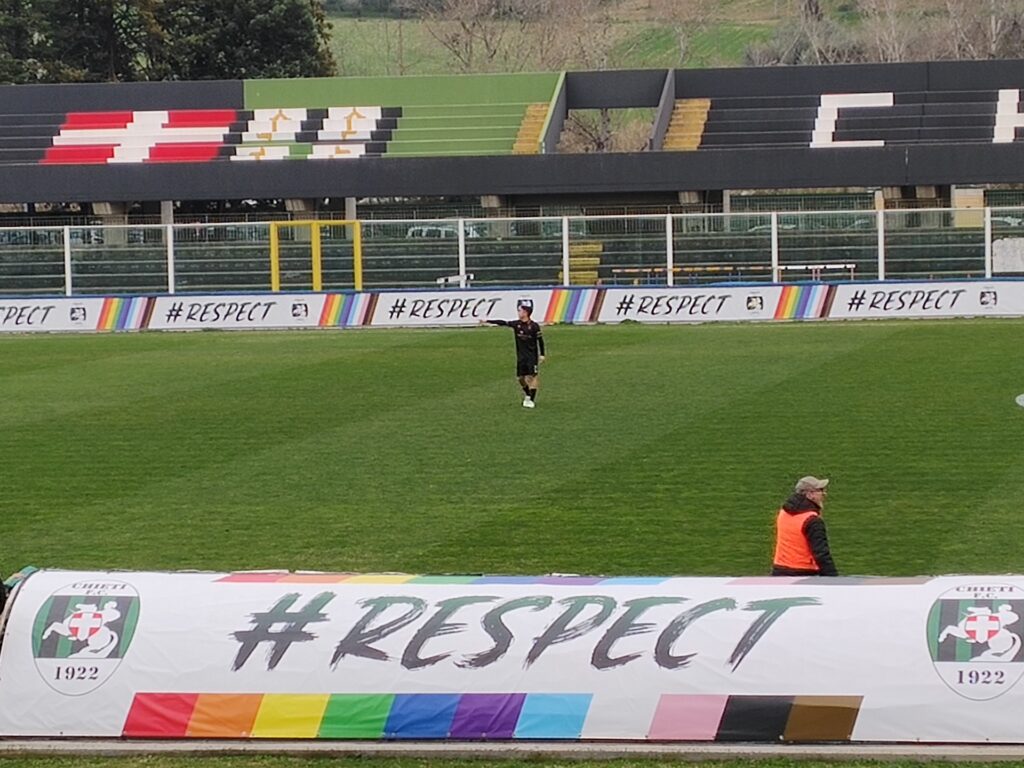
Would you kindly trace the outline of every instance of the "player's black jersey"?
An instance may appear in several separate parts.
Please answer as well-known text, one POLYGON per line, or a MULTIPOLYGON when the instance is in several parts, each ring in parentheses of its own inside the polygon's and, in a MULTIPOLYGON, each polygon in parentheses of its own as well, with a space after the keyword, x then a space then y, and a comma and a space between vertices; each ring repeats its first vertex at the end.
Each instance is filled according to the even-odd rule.
POLYGON ((541 326, 533 320, 523 321, 487 320, 488 323, 512 328, 515 335, 515 340, 517 360, 536 363, 538 357, 545 354, 545 347, 541 326))

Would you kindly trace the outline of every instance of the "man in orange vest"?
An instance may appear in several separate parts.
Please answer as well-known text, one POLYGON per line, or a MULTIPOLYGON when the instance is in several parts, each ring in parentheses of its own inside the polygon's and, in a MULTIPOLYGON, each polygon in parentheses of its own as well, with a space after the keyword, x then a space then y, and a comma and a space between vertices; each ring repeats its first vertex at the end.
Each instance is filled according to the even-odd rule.
POLYGON ((825 525, 821 515, 829 480, 806 475, 797 482, 793 493, 783 504, 776 517, 776 544, 773 562, 772 575, 785 576, 838 576, 837 570, 831 555, 825 525))

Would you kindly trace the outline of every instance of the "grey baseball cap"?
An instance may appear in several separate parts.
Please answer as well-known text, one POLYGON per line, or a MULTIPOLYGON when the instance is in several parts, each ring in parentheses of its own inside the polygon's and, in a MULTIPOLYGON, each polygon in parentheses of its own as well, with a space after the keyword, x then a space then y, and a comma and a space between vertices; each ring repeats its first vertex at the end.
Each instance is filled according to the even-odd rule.
POLYGON ((812 476, 804 476, 798 480, 795 486, 795 491, 800 492, 823 490, 829 485, 829 479, 822 479, 812 476))

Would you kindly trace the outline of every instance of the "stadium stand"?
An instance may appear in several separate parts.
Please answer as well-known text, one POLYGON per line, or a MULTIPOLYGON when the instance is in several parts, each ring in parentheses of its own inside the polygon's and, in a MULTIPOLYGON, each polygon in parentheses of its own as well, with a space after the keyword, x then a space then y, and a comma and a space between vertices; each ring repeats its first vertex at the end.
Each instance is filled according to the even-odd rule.
POLYGON ((151 202, 274 200, 303 201, 295 210, 314 211, 318 200, 344 201, 351 214, 356 200, 478 200, 481 211, 591 210, 597 205, 695 212, 726 210, 733 191, 880 191, 887 200, 924 200, 951 205, 953 187, 1022 185, 1024 60, 696 70, 650 70, 412 77, 0 86, 0 203, 31 204, 41 201, 100 202, 109 210, 151 202), (559 151, 564 126, 575 111, 620 110, 652 115, 645 147, 626 152, 570 153, 559 151), (353 159, 352 163, 308 162, 300 174, 269 159, 353 159))
POLYGON ((500 155, 539 147, 540 132, 558 76, 541 74, 413 78, 340 78, 280 81, 246 81, 241 92, 244 104, 208 109, 106 109, 98 98, 97 109, 0 115, 0 163, 29 164, 198 163, 218 160, 345 159, 386 156, 500 155))
MULTIPOLYGON (((694 147, 673 145, 668 139, 674 135, 697 136, 699 148, 745 149, 749 148, 825 146, 830 143, 873 142, 868 147, 886 144, 992 142, 996 120, 997 92, 989 90, 936 92, 880 93, 879 106, 859 106, 854 98, 844 110, 828 104, 824 95, 735 97, 711 99, 706 121, 702 126, 692 110, 680 109, 670 124, 665 149, 689 149, 694 147)), ((696 103, 702 100, 687 100, 676 104, 696 103)))

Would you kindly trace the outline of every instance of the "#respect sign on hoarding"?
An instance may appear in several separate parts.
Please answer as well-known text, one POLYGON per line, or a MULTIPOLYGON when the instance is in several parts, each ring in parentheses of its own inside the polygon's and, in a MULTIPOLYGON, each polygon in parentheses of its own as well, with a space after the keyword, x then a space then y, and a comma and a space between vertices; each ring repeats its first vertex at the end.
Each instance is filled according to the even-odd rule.
POLYGON ((225 574, 42 571, 30 577, 16 593, 0 652, 0 736, 214 738, 510 738, 804 741, 1024 741, 1024 725, 1016 715, 1024 693, 1024 576, 883 579, 509 577, 259 573, 225 574))

